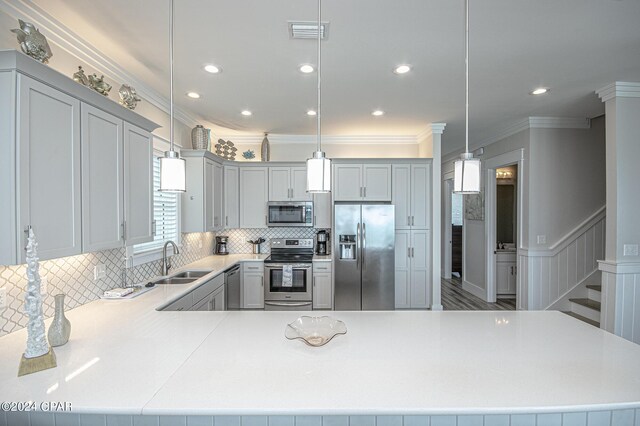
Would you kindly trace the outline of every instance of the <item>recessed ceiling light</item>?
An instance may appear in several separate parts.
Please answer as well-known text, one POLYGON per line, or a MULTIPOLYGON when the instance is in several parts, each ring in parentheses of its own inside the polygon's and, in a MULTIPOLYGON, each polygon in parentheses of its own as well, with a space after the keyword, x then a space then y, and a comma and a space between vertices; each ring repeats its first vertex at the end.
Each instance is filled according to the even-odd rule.
POLYGON ((190 98, 195 99, 199 99, 201 95, 196 92, 188 92, 186 95, 190 98))
POLYGON ((404 64, 398 66, 394 69, 394 73, 399 74, 403 74, 408 73, 411 69, 412 68, 408 65, 404 64))
POLYGON ((245 110, 241 111, 241 113, 243 116, 251 116, 252 114, 252 112, 248 110, 245 110))
POLYGON ((539 95, 544 94, 549 92, 549 90, 548 88, 544 88, 540 87, 542 88, 537 88, 531 92, 529 93, 532 95, 539 95))
POLYGON ((219 73, 221 70, 220 68, 214 65, 210 64, 204 66, 204 70, 210 73, 215 74, 219 73))
POLYGON ((376 110, 371 113, 374 116, 381 116, 385 114, 385 112, 381 110, 376 110))
POLYGON ((315 110, 308 110, 307 113, 308 116, 316 116, 317 114, 315 110))
POLYGON ((313 66, 308 64, 304 64, 299 67, 299 71, 306 74, 314 72, 314 70, 315 70, 313 66))

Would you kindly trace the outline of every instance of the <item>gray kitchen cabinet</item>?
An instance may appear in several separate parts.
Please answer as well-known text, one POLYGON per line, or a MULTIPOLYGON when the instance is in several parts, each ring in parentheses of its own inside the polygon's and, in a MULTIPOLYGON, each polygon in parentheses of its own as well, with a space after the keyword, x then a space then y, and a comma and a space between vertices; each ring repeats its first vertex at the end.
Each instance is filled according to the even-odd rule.
POLYGON ((414 164, 392 164, 392 203, 395 205, 396 217, 395 229, 430 229, 431 191, 431 164, 427 163, 418 163, 414 164))
POLYGON ((267 224, 266 209, 268 197, 268 167, 240 167, 240 228, 266 228, 267 224))
POLYGON ((194 306, 193 293, 189 293, 162 309, 164 311, 185 311, 192 310, 194 306))
POLYGON ((332 272, 332 266, 330 262, 322 261, 324 262, 313 262, 313 274, 312 272, 313 286, 312 297, 314 310, 331 309, 333 308, 333 295, 332 272))
MULTIPOLYGON (((2 260, 1 264, 24 263, 26 239, 24 232, 28 226, 32 227, 38 242, 38 257, 42 260, 81 254, 81 170, 80 101, 47 85, 19 73, 17 81, 18 106, 14 116, 15 120, 17 145, 7 147, 8 157, 18 158, 18 164, 10 166, 17 173, 9 179, 16 183, 20 196, 15 198, 16 194, 3 194, 2 199, 13 198, 15 219, 19 225, 13 231, 14 246, 10 258, 2 260)), ((6 94, 8 99, 13 99, 13 95, 6 94)), ((14 123, 6 123, 12 128, 14 123)))
POLYGON ((313 194, 314 222, 314 227, 317 228, 328 229, 332 228, 332 208, 331 193, 317 193, 313 194))
POLYGON ((225 302, 225 290, 224 286, 222 286, 212 294, 212 298, 211 299, 212 305, 210 310, 215 311, 222 311, 226 310, 225 302))
POLYGON ((396 230, 395 237, 395 309, 427 309, 430 304, 430 230, 396 230))
POLYGON ((97 108, 87 105, 81 105, 82 156, 82 231, 83 249, 88 252, 118 248, 124 245, 124 164, 123 121, 97 108))
POLYGON ((333 187, 334 197, 334 201, 391 201, 392 196, 391 185, 391 164, 335 164, 334 169, 334 182, 333 187))
POLYGON ((232 166, 224 165, 224 177, 223 181, 224 185, 224 226, 227 228, 239 228, 240 213, 239 194, 239 168, 236 166, 232 166))
POLYGON ((311 201, 312 197, 306 190, 306 167, 269 167, 269 201, 311 201))
POLYGON ((223 167, 217 158, 208 151, 196 150, 183 150, 180 155, 186 159, 186 192, 182 194, 182 232, 208 232, 220 230, 224 227, 225 219, 224 200, 223 167))
POLYGON ((496 257, 496 289, 498 295, 507 296, 511 296, 516 294, 516 285, 517 269, 516 252, 502 252, 498 251, 496 257))
POLYGON ((153 149, 151 133, 130 123, 124 122, 124 187, 125 229, 124 236, 127 245, 133 245, 153 241, 153 210, 154 206, 153 191, 153 149))
POLYGON ((78 84, 69 78, 15 50, 0 51, 0 145, 6 154, 0 158, 0 264, 7 265, 25 263, 25 230, 31 225, 38 241, 38 255, 41 260, 65 257, 122 245, 122 224, 128 221, 131 242, 149 241, 151 237, 152 190, 151 179, 150 133, 157 125, 107 98, 78 84))
POLYGON ((243 309, 264 309, 264 266, 262 262, 244 262, 242 267, 241 286, 241 305, 243 309))

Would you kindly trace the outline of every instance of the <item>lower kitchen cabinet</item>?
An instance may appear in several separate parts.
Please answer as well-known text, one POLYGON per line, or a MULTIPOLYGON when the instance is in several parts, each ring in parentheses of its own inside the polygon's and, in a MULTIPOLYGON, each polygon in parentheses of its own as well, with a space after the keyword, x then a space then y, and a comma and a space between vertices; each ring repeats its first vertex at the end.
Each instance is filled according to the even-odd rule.
POLYGON ((430 280, 430 230, 396 230, 395 239, 395 309, 427 309, 431 303, 430 280))
POLYGON ((264 266, 262 262, 245 262, 242 266, 241 289, 241 305, 243 309, 264 309, 264 266))
POLYGON ((219 274, 196 288, 181 298, 164 308, 163 311, 220 311, 225 310, 225 301, 224 274, 219 274))
POLYGON ((516 295, 516 283, 517 271, 516 252, 498 252, 496 256, 496 289, 498 295, 516 295))
POLYGON ((333 296, 332 273, 332 266, 330 262, 313 262, 313 273, 312 277, 313 283, 313 290, 312 294, 313 302, 313 310, 329 309, 333 309, 333 296))
POLYGON ((161 310, 166 311, 187 311, 193 308, 193 293, 189 293, 182 297, 161 310))

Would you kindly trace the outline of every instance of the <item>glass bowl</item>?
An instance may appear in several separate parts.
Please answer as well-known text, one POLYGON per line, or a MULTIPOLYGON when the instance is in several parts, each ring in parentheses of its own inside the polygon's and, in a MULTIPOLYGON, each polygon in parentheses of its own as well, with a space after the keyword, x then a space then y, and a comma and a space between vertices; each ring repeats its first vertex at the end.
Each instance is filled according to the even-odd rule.
POLYGON ((285 337, 290 340, 297 339, 304 341, 307 345, 315 347, 323 346, 331 340, 337 335, 342 334, 346 334, 347 330, 345 323, 328 316, 315 317, 307 316, 301 316, 293 322, 287 325, 285 332, 285 337))

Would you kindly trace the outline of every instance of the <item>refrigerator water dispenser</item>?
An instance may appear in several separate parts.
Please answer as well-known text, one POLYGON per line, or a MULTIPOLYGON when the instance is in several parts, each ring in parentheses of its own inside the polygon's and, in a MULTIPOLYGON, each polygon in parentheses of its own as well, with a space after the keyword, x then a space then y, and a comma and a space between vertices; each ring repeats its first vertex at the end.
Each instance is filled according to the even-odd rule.
POLYGON ((339 235, 339 245, 340 249, 339 251, 341 260, 356 260, 356 246, 355 235, 339 235))

